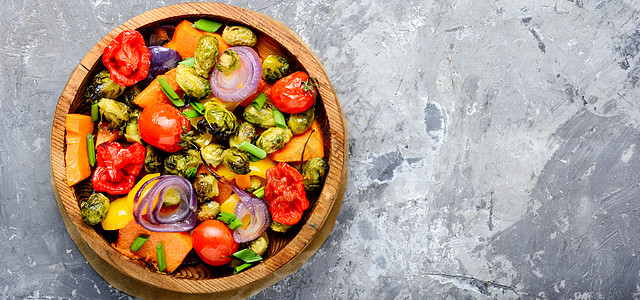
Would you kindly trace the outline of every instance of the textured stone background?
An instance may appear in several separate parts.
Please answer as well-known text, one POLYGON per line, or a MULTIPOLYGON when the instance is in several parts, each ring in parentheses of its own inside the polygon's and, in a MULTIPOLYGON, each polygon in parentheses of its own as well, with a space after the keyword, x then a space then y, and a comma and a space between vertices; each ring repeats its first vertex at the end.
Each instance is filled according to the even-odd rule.
MULTIPOLYGON (((360 299, 479 298, 565 298, 586 299, 639 297, 640 159, 636 146, 640 131, 639 93, 640 69, 640 5, 635 1, 580 0, 532 1, 524 0, 350 1, 227 1, 272 16, 292 28, 317 53, 334 85, 349 122, 350 176, 341 211, 332 234, 307 264, 286 279, 255 295, 252 299, 360 299)), ((88 265, 67 234, 58 211, 50 183, 49 150, 50 125, 56 102, 70 73, 88 50, 112 28, 144 11, 179 1, 64 1, 0 1, 0 9, 0 133, 0 298, 58 298, 125 299, 130 297, 108 285, 88 265)))

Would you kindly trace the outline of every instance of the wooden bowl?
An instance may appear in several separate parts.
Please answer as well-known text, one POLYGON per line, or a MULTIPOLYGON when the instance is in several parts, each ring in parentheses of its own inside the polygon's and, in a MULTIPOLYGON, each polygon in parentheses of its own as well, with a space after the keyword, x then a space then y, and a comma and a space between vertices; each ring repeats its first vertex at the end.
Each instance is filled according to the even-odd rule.
POLYGON ((124 23, 110 32, 91 49, 72 73, 59 99, 53 119, 51 138, 51 158, 52 182, 60 210, 68 230, 75 243, 96 271, 115 287, 138 297, 164 298, 212 296, 228 298, 247 297, 287 276, 300 267, 322 244, 331 231, 345 191, 347 176, 347 130, 345 117, 334 90, 323 67, 316 56, 302 40, 290 29, 281 23, 265 15, 239 7, 216 3, 188 3, 164 7, 148 11, 124 23), (305 213, 303 220, 288 234, 270 236, 271 243, 263 261, 256 266, 236 275, 221 273, 207 265, 183 266, 170 275, 160 274, 145 267, 144 263, 128 259, 117 252, 110 244, 113 238, 99 229, 87 225, 80 219, 78 201, 90 193, 90 178, 72 188, 66 184, 65 161, 65 118, 68 113, 88 113, 89 107, 82 94, 92 75, 102 68, 101 55, 107 44, 123 30, 135 29, 146 35, 159 24, 176 24, 182 19, 196 20, 203 17, 211 18, 228 24, 242 24, 256 30, 259 42, 256 47, 262 59, 271 53, 287 57, 296 70, 302 70, 317 78, 319 83, 319 96, 316 105, 316 113, 323 127, 326 157, 330 167, 324 186, 319 194, 311 199, 311 206, 305 213))

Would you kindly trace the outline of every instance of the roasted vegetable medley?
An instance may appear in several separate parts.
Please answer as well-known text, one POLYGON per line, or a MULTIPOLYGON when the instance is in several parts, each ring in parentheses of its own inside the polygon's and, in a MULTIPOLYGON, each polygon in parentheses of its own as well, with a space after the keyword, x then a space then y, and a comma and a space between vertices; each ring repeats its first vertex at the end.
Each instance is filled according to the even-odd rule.
POLYGON ((300 222, 310 206, 309 198, 317 197, 329 168, 325 156, 320 122, 316 119, 317 80, 296 68, 287 58, 269 53, 258 53, 259 35, 252 29, 241 25, 223 24, 214 20, 200 19, 193 23, 184 19, 176 25, 161 25, 144 35, 135 30, 124 30, 108 44, 102 56, 103 67, 90 80, 83 94, 91 109, 89 114, 68 114, 66 121, 66 173, 69 186, 90 181, 94 193, 79 203, 82 220, 90 226, 99 226, 106 231, 117 231, 117 240, 111 245, 128 258, 147 261, 160 272, 173 273, 191 252, 204 263, 240 272, 259 263, 269 248, 269 235, 282 234, 300 222))

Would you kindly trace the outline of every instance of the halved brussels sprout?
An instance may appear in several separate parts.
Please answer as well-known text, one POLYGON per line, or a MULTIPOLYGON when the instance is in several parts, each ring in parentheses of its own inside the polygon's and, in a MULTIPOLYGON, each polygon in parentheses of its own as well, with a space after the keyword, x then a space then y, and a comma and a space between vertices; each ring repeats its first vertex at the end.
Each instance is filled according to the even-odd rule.
POLYGON ((162 161, 163 161, 158 155, 158 150, 154 147, 150 145, 149 144, 146 148, 145 162, 144 166, 145 172, 149 174, 154 173, 158 173, 162 172, 163 168, 163 164, 162 161))
POLYGON ((200 99, 208 97, 211 93, 211 89, 209 81, 202 77, 198 76, 195 69, 184 65, 179 65, 176 69, 176 81, 185 94, 194 99, 200 99))
POLYGON ((85 96, 92 102, 100 100, 102 98, 116 99, 118 97, 124 92, 126 87, 118 85, 112 80, 111 80, 109 71, 103 70, 97 74, 93 77, 92 81, 86 89, 85 92, 85 96))
POLYGON ((237 52, 230 49, 226 49, 228 50, 223 51, 216 64, 216 68, 221 72, 226 73, 237 70, 242 64, 237 52))
POLYGON ((223 153, 223 162, 224 166, 234 173, 239 174, 248 174, 250 171, 250 162, 249 158, 247 154, 244 150, 237 148, 228 148, 223 153))
POLYGON ((225 43, 232 46, 246 46, 253 47, 257 42, 257 37, 254 32, 250 29, 246 27, 242 26, 227 26, 223 32, 222 37, 225 43))
POLYGON ((103 116, 104 120, 108 122, 108 129, 111 130, 120 128, 124 126, 129 121, 131 113, 130 107, 123 103, 118 101, 107 98, 103 98, 98 101, 98 105, 100 112, 103 116))
POLYGON ((198 130, 208 132, 215 138, 219 140, 225 141, 236 132, 238 126, 235 115, 230 111, 220 105, 211 105, 205 107, 206 109, 204 117, 205 118, 198 123, 198 130))
POLYGON ((275 55, 268 55, 264 60, 262 64, 263 71, 262 73, 262 77, 267 83, 272 84, 291 73, 289 64, 286 58, 275 55))
POLYGON ((217 144, 210 144, 200 149, 202 155, 206 163, 211 166, 215 168, 216 167, 220 164, 222 163, 222 157, 224 150, 224 149, 221 145, 217 144))
POLYGON ((237 132, 229 138, 229 147, 237 147, 244 142, 250 143, 254 143, 258 136, 256 130, 252 124, 247 122, 244 122, 239 125, 237 132))
POLYGON ((258 110, 254 105, 247 105, 243 113, 243 118, 248 122, 263 128, 269 128, 275 126, 275 120, 273 110, 274 106, 269 101, 263 105, 262 109, 258 110))
POLYGON ((193 182, 193 186, 197 196, 200 203, 211 199, 219 194, 218 183, 214 176, 210 174, 204 173, 198 173, 195 178, 193 182))
POLYGON ((138 119, 141 111, 140 110, 136 110, 131 113, 130 118, 128 122, 125 127, 124 134, 124 135, 128 142, 132 143, 135 142, 142 143, 142 139, 140 134, 139 132, 138 123, 138 119))
POLYGON ((315 111, 313 106, 304 112, 291 114, 287 120, 287 125, 290 129, 294 135, 302 134, 309 128, 310 128, 315 118, 315 111))
POLYGON ((212 35, 204 35, 199 39, 195 49, 194 59, 195 61, 195 70, 198 75, 207 79, 212 68, 216 63, 218 56, 218 40, 212 35))
POLYGON ((287 142, 288 142, 292 136, 291 131, 287 128, 275 127, 271 127, 262 133, 255 145, 262 149, 268 154, 270 154, 284 147, 287 142))
POLYGON ((110 207, 110 201, 106 196, 101 193, 93 193, 88 199, 81 202, 80 205, 80 214, 83 221, 89 225, 93 226, 98 224, 105 218, 108 211, 110 207))
POLYGON ((177 175, 189 179, 194 176, 197 170, 201 163, 198 152, 192 149, 187 150, 182 150, 178 152, 168 156, 164 160, 164 174, 177 175))

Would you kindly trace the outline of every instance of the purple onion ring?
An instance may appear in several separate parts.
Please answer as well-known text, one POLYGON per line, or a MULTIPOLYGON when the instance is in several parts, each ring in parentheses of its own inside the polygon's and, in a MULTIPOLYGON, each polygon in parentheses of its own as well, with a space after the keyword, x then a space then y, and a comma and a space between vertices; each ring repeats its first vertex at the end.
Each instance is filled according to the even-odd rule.
POLYGON ((210 82, 212 93, 218 99, 225 102, 240 102, 246 99, 252 95, 257 91, 262 75, 262 65, 257 53, 252 48, 243 46, 227 48, 236 52, 241 62, 240 68, 234 71, 228 73, 224 73, 215 68, 210 77, 210 82))
POLYGON ((195 227, 197 219, 197 200, 194 189, 190 182, 183 177, 172 175, 163 175, 152 179, 143 184, 134 197, 134 206, 133 213, 136 220, 142 227, 151 231, 158 232, 183 232, 191 230, 195 227), (170 188, 178 192, 181 200, 177 209, 169 213, 161 213, 163 198, 170 188), (148 185, 155 183, 143 197, 142 193, 148 185), (143 218, 143 212, 146 208, 147 218, 143 218), (155 201, 156 197, 159 200, 155 201))

